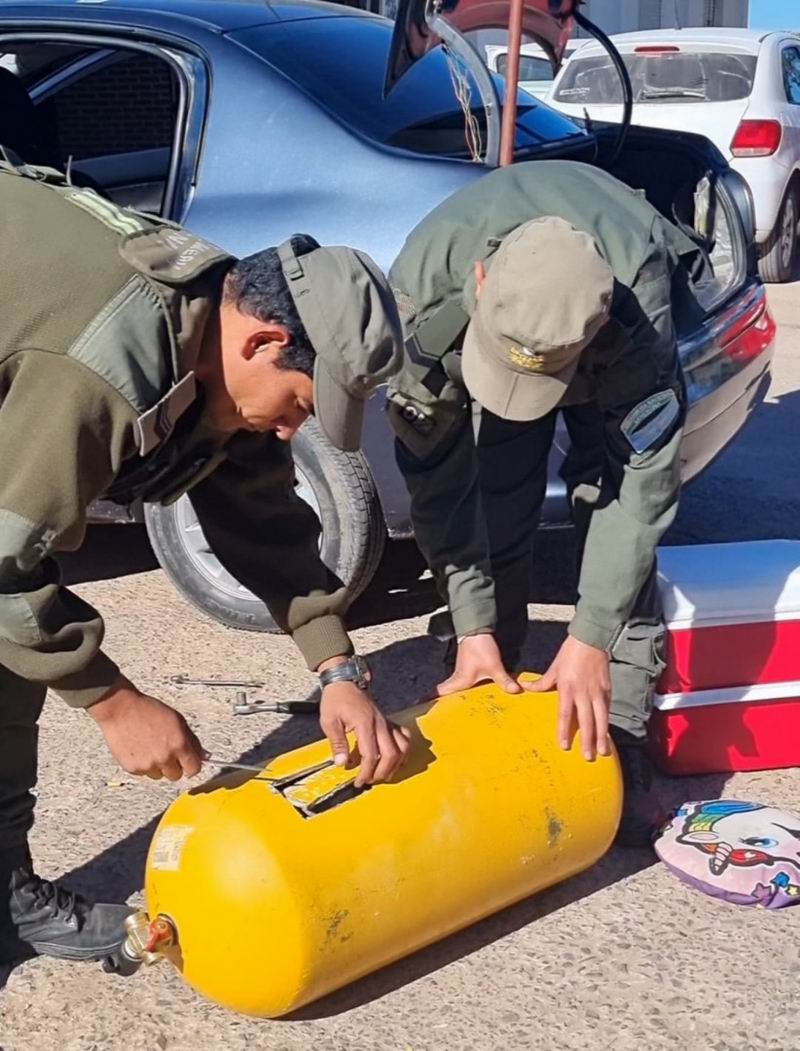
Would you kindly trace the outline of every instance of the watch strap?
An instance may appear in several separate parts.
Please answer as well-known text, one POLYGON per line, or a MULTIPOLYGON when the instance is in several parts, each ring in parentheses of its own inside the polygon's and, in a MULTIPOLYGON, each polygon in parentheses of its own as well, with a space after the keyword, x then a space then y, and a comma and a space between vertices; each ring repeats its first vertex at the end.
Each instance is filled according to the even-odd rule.
POLYGON ((320 673, 319 678, 322 687, 338 682, 353 682, 361 689, 366 689, 368 684, 369 670, 366 660, 357 654, 341 663, 320 673))

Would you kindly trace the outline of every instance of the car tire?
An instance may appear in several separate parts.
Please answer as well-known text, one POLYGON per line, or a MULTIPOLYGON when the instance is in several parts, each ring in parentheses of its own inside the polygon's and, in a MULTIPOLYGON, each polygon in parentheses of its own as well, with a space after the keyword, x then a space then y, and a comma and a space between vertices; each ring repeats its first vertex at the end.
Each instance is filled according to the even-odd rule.
POLYGON ((783 283, 791 280, 797 259, 799 211, 797 190, 793 186, 788 189, 777 218, 775 226, 763 249, 759 263, 759 269, 763 281, 767 283, 783 283))
MULTIPOLYGON (((386 529, 374 481, 366 460, 361 453, 350 454, 339 451, 327 442, 315 421, 309 420, 292 440, 299 494, 313 507, 322 525, 320 552, 323 560, 347 586, 354 598, 368 586, 380 562, 386 540, 386 529)), ((185 495, 168 507, 151 503, 145 506, 145 521, 150 541, 159 563, 175 586, 191 603, 218 622, 237 629, 267 632, 281 631, 265 605, 226 571, 215 557, 204 537, 189 497, 185 495)))

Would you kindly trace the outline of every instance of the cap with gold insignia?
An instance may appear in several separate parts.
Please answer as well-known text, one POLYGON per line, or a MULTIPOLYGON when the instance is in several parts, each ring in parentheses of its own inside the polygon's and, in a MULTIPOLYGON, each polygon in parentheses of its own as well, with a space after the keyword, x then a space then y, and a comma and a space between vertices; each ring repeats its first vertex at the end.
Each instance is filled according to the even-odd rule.
POLYGON ((289 240, 278 248, 284 275, 301 320, 316 352, 313 393, 315 414, 326 437, 337 447, 347 452, 359 449, 365 403, 374 390, 398 371, 402 362, 402 328, 395 301, 386 279, 374 261, 364 253, 347 247, 320 247, 300 255, 296 255, 289 240))
POLYGON ((492 260, 465 337, 462 364, 464 381, 471 395, 488 410, 505 419, 523 421, 541 418, 557 405, 576 372, 581 351, 590 343, 608 319, 613 293, 614 276, 592 237, 557 217, 547 217, 522 224, 504 239, 492 260))

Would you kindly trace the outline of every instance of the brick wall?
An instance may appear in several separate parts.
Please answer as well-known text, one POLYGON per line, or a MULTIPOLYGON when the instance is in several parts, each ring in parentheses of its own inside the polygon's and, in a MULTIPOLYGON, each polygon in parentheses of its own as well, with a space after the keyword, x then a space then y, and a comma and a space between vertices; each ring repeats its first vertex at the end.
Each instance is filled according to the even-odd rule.
POLYGON ((168 146, 172 142, 177 100, 177 88, 172 71, 164 61, 138 53, 86 76, 58 93, 56 97, 56 115, 63 158, 72 156, 76 159, 168 146))

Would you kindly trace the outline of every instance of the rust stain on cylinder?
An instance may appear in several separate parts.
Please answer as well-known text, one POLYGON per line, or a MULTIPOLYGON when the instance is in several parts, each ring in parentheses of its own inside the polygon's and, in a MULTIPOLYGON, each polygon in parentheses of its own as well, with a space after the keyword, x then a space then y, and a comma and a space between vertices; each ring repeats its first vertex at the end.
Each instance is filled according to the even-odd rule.
POLYGON ((548 845, 551 849, 557 846, 563 829, 563 825, 556 815, 547 809, 546 814, 548 821, 547 834, 548 832, 548 845))

